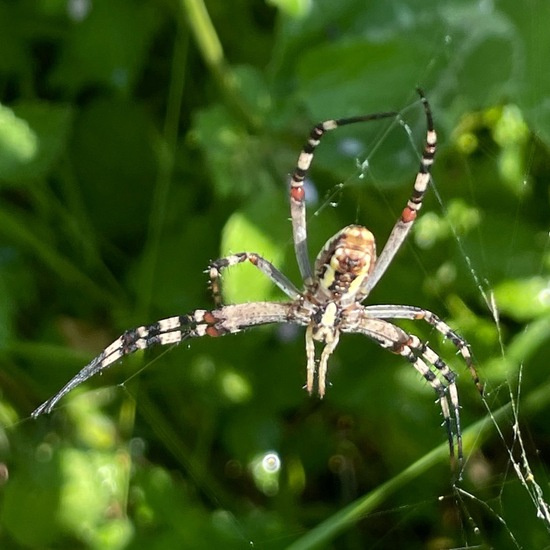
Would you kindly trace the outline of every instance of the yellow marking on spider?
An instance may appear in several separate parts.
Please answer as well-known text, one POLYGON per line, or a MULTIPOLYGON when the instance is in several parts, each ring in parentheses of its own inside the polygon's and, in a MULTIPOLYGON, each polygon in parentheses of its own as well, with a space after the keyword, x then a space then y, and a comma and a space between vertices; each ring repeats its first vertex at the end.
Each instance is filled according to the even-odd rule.
POLYGON ((327 306, 321 318, 320 325, 328 327, 334 327, 336 322, 336 315, 338 310, 337 306, 334 302, 330 302, 327 306))

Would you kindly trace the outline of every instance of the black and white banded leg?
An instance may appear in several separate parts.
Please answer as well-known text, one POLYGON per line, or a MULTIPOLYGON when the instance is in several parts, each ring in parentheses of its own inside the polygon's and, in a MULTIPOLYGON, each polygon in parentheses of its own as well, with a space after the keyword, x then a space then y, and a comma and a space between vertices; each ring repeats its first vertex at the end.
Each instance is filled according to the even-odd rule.
POLYGON ((210 279, 210 283, 215 305, 218 307, 222 305, 221 273, 223 269, 248 261, 263 273, 291 299, 296 300, 300 296, 300 292, 288 278, 272 264, 256 253, 242 252, 212 261, 208 270, 210 279))
POLYGON ((305 284, 308 288, 313 282, 313 275, 308 253, 306 215, 306 201, 304 181, 313 159, 314 152, 325 133, 343 126, 356 123, 395 117, 397 116, 398 112, 384 112, 369 115, 323 121, 312 129, 308 140, 302 149, 290 182, 290 203, 295 251, 300 273, 305 284))
POLYGON ((442 411, 444 425, 447 433, 451 458, 453 460, 458 457, 459 468, 462 466, 463 456, 459 400, 456 385, 456 376, 447 365, 433 350, 423 343, 415 336, 409 334, 402 329, 384 320, 370 317, 367 313, 367 308, 364 308, 360 319, 356 320, 356 323, 345 330, 347 332, 359 332, 370 338, 386 349, 407 359, 411 364, 435 390, 442 411), (452 418, 454 418, 456 434, 456 453, 452 418))
POLYGON ((384 319, 396 319, 423 320, 432 326, 455 346, 463 358, 465 363, 469 370, 473 381, 481 396, 483 394, 483 387, 474 364, 470 348, 466 340, 462 337, 440 318, 432 312, 416 306, 394 305, 374 305, 365 307, 366 312, 374 317, 384 319))
MULTIPOLYGON (((290 318, 291 304, 268 302, 254 302, 245 304, 228 305, 216 310, 198 310, 186 315, 170 317, 149 325, 145 325, 126 331, 106 348, 65 385, 58 393, 38 407, 31 415, 36 417, 44 413, 50 413, 58 401, 75 387, 108 368, 125 356, 140 350, 145 350, 157 346, 176 345, 187 339, 207 336, 216 337, 239 332, 245 328, 265 324, 294 322, 290 318)), ((299 324, 304 324, 295 320, 299 324)))
POLYGON ((415 221, 430 181, 431 168, 433 164, 437 148, 437 135, 434 128, 434 124, 430 106, 421 89, 416 89, 420 96, 424 109, 427 122, 427 128, 426 139, 418 171, 413 188, 413 191, 400 217, 394 226, 378 258, 374 268, 361 291, 362 301, 366 298, 381 278, 385 272, 408 235, 415 221))

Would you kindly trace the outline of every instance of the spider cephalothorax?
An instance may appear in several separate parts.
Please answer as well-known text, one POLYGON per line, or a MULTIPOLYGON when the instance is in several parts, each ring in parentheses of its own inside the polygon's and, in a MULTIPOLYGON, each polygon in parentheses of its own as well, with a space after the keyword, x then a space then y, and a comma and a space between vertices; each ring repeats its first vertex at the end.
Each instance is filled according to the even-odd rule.
POLYGON ((319 254, 312 270, 308 255, 304 179, 312 161, 314 151, 325 132, 353 123, 395 117, 398 113, 388 112, 322 122, 314 127, 300 155, 290 182, 290 204, 295 252, 303 284, 302 292, 281 272, 257 253, 241 252, 213 261, 208 269, 216 309, 198 310, 126 331, 86 366, 57 393, 34 411, 33 416, 51 412, 56 403, 69 391, 92 376, 109 367, 125 355, 157 345, 177 344, 186 339, 205 336, 216 337, 264 324, 287 323, 306 327, 307 390, 312 393, 317 373, 317 391, 322 398, 325 393, 328 362, 338 343, 341 333, 357 333, 365 335, 382 347, 407 359, 435 390, 441 407, 447 432, 451 457, 455 452, 455 433, 458 458, 462 460, 462 444, 456 376, 449 366, 426 344, 389 321, 395 319, 424 320, 454 344, 470 371, 476 385, 482 391, 467 342, 432 312, 415 306, 397 305, 362 305, 364 301, 382 276, 406 238, 421 207, 423 198, 428 186, 437 143, 430 106, 423 94, 419 92, 426 116, 427 130, 425 145, 412 193, 378 258, 373 234, 361 225, 348 225, 328 241, 319 254), (255 302, 223 306, 220 281, 222 270, 248 260, 268 277, 291 299, 287 302, 255 302), (316 358, 315 341, 322 344, 320 359, 316 358))

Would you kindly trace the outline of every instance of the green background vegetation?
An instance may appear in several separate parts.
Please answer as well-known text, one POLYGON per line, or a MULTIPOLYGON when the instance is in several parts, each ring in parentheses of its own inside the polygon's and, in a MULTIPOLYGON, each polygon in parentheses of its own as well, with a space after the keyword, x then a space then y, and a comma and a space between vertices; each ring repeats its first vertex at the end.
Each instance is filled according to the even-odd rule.
MULTIPOLYGON (((548 255, 550 140, 549 4, 543 0, 499 2, 315 0, 154 1, 138 0, 24 1, 0 3, 0 548, 313 548, 448 548, 452 547, 543 548, 549 533, 513 469, 508 450, 518 460, 509 395, 520 405, 520 427, 535 480, 545 489, 550 451, 548 361, 550 338, 548 255), (311 125, 322 119, 398 109, 397 119, 346 128, 325 137, 310 175, 316 194, 308 209, 311 256, 339 229, 350 223, 367 224, 382 245, 410 193, 426 128, 415 88, 421 85, 431 102, 441 143, 433 173, 437 195, 431 189, 412 236, 368 302, 413 304, 436 311, 470 341, 487 393, 484 405, 453 347, 424 325, 403 323, 439 351, 458 373, 467 463, 462 480, 453 488, 444 433, 433 391, 404 360, 357 336, 344 337, 330 364, 328 395, 322 402, 304 393, 305 357, 303 332, 270 326, 221 339, 192 341, 175 349, 135 354, 67 396, 50 416, 31 421, 28 415, 125 329, 212 304, 203 271, 213 257, 244 250, 260 252, 298 283, 288 217, 287 179, 311 125), (495 411, 506 446, 487 417, 495 411)), ((240 266, 224 276, 227 302, 284 298, 250 266, 240 266)))

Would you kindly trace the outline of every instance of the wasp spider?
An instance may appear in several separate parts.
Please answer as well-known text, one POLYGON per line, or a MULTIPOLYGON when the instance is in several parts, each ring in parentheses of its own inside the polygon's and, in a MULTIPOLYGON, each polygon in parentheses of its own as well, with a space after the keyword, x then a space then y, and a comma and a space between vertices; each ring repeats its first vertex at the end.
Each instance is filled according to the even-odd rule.
POLYGON ((316 388, 321 399, 325 393, 328 362, 338 343, 341 333, 361 333, 391 352, 403 356, 425 379, 434 389, 441 407, 452 459, 457 451, 459 463, 462 459, 462 443, 456 375, 435 351, 417 337, 393 324, 392 319, 424 320, 454 344, 470 371, 476 385, 482 391, 467 342, 432 312, 415 306, 399 305, 363 305, 364 301, 383 275, 407 236, 416 218, 429 183, 431 168, 436 150, 436 134, 428 101, 419 90, 427 121, 427 132, 425 145, 412 193, 377 259, 373 233, 361 225, 349 225, 330 238, 319 254, 312 269, 308 256, 304 178, 312 162, 314 151, 325 133, 345 125, 397 116, 393 111, 322 122, 314 127, 300 155, 290 181, 290 204, 295 252, 304 287, 301 291, 287 277, 268 261, 255 253, 241 252, 213 261, 208 268, 216 308, 210 310, 198 309, 188 314, 171 317, 126 331, 87 365, 56 394, 37 408, 32 416, 49 413, 60 399, 78 385, 112 365, 124 356, 153 346, 177 344, 187 339, 206 336, 215 337, 238 332, 258 325, 286 323, 305 327, 306 369, 306 389, 311 394, 317 379, 316 388), (220 280, 222 269, 248 261, 253 264, 291 299, 285 303, 258 302, 230 305, 222 305, 220 280), (320 357, 316 356, 315 341, 323 345, 320 357))

